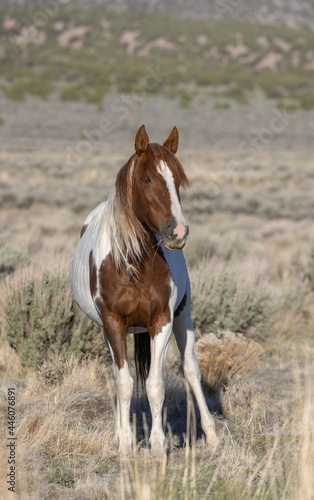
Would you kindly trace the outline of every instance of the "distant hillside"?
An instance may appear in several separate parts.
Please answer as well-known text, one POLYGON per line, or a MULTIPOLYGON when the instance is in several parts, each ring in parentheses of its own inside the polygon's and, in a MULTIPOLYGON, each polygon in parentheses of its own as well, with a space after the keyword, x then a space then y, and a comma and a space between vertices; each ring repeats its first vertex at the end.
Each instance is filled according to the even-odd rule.
MULTIPOLYGON (((206 18, 210 20, 218 20, 230 18, 266 25, 279 25, 296 28, 305 26, 314 31, 314 0, 265 0, 261 1, 257 0, 139 0, 74 0, 51 0, 47 5, 53 5, 54 3, 71 8, 74 6, 82 8, 94 8, 119 12, 141 12, 149 14, 157 14, 173 15, 185 18, 206 18)), ((2 0, 2 5, 12 6, 16 5, 29 6, 44 5, 43 0, 2 0)))
POLYGON ((0 88, 10 99, 21 100, 28 93, 46 97, 52 92, 58 92, 61 100, 79 100, 102 105, 103 95, 112 90, 127 94, 163 93, 171 97, 179 97, 182 106, 187 106, 194 95, 216 95, 244 102, 257 90, 262 90, 267 97, 277 99, 282 107, 299 105, 305 109, 314 108, 314 63, 313 32, 304 28, 289 28, 281 26, 266 26, 229 19, 209 22, 205 19, 187 19, 161 14, 139 14, 132 12, 114 12, 102 9, 61 7, 51 2, 48 10, 41 6, 0 8, 0 61, 1 67, 0 88))

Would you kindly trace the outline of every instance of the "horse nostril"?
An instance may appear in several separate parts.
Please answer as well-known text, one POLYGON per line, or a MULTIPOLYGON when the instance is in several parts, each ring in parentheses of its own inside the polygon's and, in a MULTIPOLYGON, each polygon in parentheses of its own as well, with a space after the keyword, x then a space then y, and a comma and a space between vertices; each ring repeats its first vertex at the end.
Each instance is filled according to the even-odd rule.
POLYGON ((167 226, 165 230, 166 235, 170 238, 172 238, 173 237, 174 229, 172 225, 171 224, 167 226))
POLYGON ((187 224, 185 227, 185 238, 187 238, 189 234, 189 227, 187 224))

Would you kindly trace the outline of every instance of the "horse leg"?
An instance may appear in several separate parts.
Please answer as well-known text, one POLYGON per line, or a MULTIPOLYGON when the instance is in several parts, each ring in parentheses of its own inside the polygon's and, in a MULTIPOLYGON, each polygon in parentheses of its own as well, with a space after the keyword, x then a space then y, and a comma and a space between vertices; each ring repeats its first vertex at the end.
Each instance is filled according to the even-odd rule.
POLYGON ((128 456, 132 455, 132 449, 133 435, 130 423, 130 405, 133 392, 133 379, 130 374, 127 360, 126 337, 126 331, 117 322, 109 321, 108 315, 104 322, 104 331, 105 339, 110 351, 113 361, 112 370, 114 378, 117 399, 116 408, 116 433, 119 443, 119 454, 122 456, 128 456))
POLYGON ((120 409, 119 400, 117 396, 118 392, 117 387, 117 368, 114 359, 114 355, 110 344, 107 338, 104 329, 103 331, 105 342, 110 353, 113 361, 112 364, 112 373, 114 381, 115 387, 116 402, 115 408, 116 412, 115 417, 115 440, 119 443, 120 420, 120 409))
POLYGON ((200 411, 201 419, 201 425, 206 437, 206 441, 209 446, 215 448, 219 442, 216 432, 216 428, 214 419, 208 409, 201 385, 201 378, 200 369, 194 353, 194 349, 195 335, 193 325, 190 314, 190 306, 188 302, 184 309, 174 319, 174 323, 173 327, 176 340, 181 356, 181 358, 184 374, 190 385, 194 394, 200 411))
POLYGON ((165 437, 162 426, 162 410, 165 392, 165 388, 163 376, 164 367, 172 329, 172 321, 162 328, 160 332, 151 339, 151 363, 148 377, 146 383, 146 388, 152 416, 152 427, 150 436, 151 454, 154 457, 163 457, 166 455, 165 448, 165 437))

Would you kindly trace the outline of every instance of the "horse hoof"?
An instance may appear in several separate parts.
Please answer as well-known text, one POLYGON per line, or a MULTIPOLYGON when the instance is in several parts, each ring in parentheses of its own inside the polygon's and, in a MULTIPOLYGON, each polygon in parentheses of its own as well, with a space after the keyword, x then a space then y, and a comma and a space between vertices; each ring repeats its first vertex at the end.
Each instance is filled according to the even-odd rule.
POLYGON ((220 445, 221 441, 217 435, 215 434, 211 434, 206 436, 206 446, 210 448, 214 451, 216 450, 219 445, 220 445))

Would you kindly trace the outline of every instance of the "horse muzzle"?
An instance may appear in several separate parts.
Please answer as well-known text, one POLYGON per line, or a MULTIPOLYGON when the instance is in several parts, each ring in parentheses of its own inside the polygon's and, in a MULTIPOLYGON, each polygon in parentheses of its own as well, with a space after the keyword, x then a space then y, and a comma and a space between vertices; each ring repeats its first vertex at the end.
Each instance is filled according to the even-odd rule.
POLYGON ((161 232, 161 238, 164 245, 166 249, 171 250, 178 250, 182 249, 185 245, 188 237, 189 231, 189 226, 185 224, 178 224, 171 222, 165 226, 165 227, 161 232))

